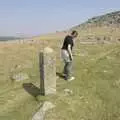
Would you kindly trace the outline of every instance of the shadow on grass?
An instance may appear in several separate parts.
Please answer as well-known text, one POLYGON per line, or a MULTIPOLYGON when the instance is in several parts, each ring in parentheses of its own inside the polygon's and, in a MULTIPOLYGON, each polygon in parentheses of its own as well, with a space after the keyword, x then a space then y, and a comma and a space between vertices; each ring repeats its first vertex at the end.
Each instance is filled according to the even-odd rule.
POLYGON ((65 77, 62 73, 56 72, 56 75, 61 78, 64 79, 65 79, 65 77))
POLYGON ((34 84, 30 83, 25 83, 24 82, 23 87, 25 90, 27 92, 34 97, 36 97, 40 95, 41 95, 40 92, 40 88, 36 87, 34 84))

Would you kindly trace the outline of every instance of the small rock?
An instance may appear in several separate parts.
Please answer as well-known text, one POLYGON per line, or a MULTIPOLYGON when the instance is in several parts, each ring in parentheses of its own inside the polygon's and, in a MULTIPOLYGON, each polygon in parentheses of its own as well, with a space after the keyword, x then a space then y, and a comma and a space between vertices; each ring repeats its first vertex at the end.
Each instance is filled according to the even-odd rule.
POLYGON ((12 68, 11 68, 10 72, 13 72, 17 70, 17 69, 21 69, 23 67, 20 65, 16 65, 12 68))
POLYGON ((16 64, 15 69, 20 69, 21 67, 21 65, 17 65, 16 64))
POLYGON ((102 72, 106 73, 109 71, 105 70, 102 72))
POLYGON ((86 55, 82 53, 78 55, 84 57, 86 55))
POLYGON ((54 50, 48 47, 47 46, 44 50, 45 53, 52 53, 53 51, 54 50))
POLYGON ((82 120, 86 120, 83 118, 79 119, 82 120))
POLYGON ((73 91, 69 89, 64 89, 64 92, 66 96, 68 95, 72 95, 73 93, 73 91))
POLYGON ((87 70, 89 69, 84 69, 85 72, 89 71, 87 70))
POLYGON ((24 73, 19 73, 14 75, 13 74, 12 79, 17 81, 21 81, 29 79, 29 78, 28 74, 24 73))
POLYGON ((115 58, 108 56, 105 57, 109 60, 113 60, 115 58))
POLYGON ((26 68, 31 68, 29 69, 33 68, 33 63, 31 61, 27 61, 27 63, 25 64, 23 64, 23 69, 26 68))
POLYGON ((92 58, 91 61, 94 61, 96 59, 92 58))
POLYGON ((120 79, 116 81, 115 80, 114 86, 119 87, 120 85, 120 79))
POLYGON ((56 77, 57 81, 59 78, 57 75, 56 77))
POLYGON ((80 100, 84 99, 84 96, 80 96, 79 100, 80 98, 80 100))

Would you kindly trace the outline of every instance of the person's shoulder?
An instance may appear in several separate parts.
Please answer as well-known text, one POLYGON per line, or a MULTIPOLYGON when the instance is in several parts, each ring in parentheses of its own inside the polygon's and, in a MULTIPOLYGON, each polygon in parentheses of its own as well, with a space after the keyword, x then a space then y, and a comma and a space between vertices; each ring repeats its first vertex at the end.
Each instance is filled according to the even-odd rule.
POLYGON ((64 38, 69 38, 69 35, 68 35, 64 38))
POLYGON ((66 39, 70 39, 69 40, 73 38, 69 35, 68 36, 67 34, 66 39))

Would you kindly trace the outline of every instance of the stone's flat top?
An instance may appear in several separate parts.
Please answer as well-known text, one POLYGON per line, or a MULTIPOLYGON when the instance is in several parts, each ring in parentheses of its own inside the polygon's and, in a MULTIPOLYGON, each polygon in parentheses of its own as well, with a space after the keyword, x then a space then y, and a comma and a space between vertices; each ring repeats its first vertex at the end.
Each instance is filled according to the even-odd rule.
POLYGON ((47 47, 44 49, 44 53, 52 53, 53 51, 53 49, 49 47, 47 47))

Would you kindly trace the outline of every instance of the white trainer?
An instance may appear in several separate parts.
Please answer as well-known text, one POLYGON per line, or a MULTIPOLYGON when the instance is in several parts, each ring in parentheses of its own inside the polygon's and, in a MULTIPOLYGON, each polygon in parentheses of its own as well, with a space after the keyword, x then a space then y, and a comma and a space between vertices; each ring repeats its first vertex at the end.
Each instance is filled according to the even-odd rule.
POLYGON ((69 82, 75 80, 75 77, 70 77, 67 81, 69 82))

